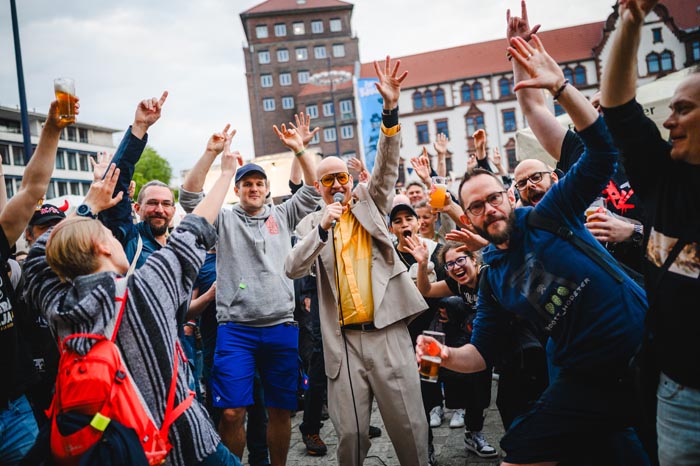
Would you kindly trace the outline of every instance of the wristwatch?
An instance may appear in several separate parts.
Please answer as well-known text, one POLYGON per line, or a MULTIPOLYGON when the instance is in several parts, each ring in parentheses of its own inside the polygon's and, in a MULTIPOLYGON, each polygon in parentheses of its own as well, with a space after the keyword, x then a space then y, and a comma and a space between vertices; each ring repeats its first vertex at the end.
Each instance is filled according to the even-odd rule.
POLYGON ((92 212, 91 207, 86 204, 82 204, 77 207, 76 212, 78 216, 96 219, 98 218, 98 216, 92 212))
POLYGON ((644 236, 643 229, 643 225, 639 224, 634 224, 633 226, 634 230, 631 236, 631 241, 635 244, 640 245, 638 244, 642 244, 644 236))

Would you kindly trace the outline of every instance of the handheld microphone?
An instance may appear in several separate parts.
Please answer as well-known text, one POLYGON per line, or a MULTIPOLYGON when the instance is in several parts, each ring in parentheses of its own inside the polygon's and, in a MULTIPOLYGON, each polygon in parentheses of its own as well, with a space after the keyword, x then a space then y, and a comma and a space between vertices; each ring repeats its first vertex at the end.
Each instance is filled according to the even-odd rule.
MULTIPOLYGON (((333 195, 333 199, 334 203, 342 203, 345 197, 342 193, 338 192, 333 195)), ((331 224, 331 230, 334 230, 335 227, 337 222, 336 220, 333 220, 331 224)))

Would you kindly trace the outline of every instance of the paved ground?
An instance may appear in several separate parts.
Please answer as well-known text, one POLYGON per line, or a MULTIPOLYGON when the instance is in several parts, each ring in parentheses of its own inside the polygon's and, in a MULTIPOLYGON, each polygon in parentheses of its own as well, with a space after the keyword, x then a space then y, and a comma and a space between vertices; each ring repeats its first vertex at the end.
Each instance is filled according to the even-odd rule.
MULTIPOLYGON (((465 452, 463 440, 464 428, 456 429, 449 428, 452 411, 446 410, 445 419, 441 427, 433 429, 436 457, 440 466, 494 466, 500 464, 500 458, 486 460, 472 453, 465 452)), ((317 457, 307 456, 298 427, 302 420, 303 413, 299 412, 292 419, 292 436, 287 465, 292 466, 320 465, 327 466, 336 466, 335 448, 337 440, 330 420, 325 421, 321 433, 321 437, 328 446, 328 454, 323 457, 317 457)), ((383 427, 381 416, 375 404, 372 415, 372 425, 381 427, 383 432, 381 437, 373 439, 367 458, 364 464, 368 466, 380 466, 384 464, 388 466, 399 466, 394 448, 383 427), (371 456, 379 457, 381 461, 371 456)), ((484 430, 485 436, 491 444, 501 452, 498 446, 498 442, 503 434, 502 424, 495 406, 495 390, 497 382, 493 383, 492 402, 487 412, 484 430)), ((247 451, 243 458, 247 461, 247 451)))

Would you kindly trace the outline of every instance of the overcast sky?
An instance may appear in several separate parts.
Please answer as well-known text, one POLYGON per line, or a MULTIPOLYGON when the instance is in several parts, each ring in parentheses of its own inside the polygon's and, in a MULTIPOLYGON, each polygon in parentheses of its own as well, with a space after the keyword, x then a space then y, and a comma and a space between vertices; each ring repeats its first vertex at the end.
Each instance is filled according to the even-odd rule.
MULTIPOLYGON (((136 105, 143 98, 160 95, 164 88, 171 92, 160 120, 149 133, 149 144, 170 161, 176 177, 180 170, 190 167, 201 154, 208 136, 229 122, 239 131, 233 143, 247 158, 254 155, 242 49, 246 38, 238 14, 262 2, 255 0, 138 0, 72 0, 61 2, 54 0, 17 0, 28 108, 45 113, 53 96, 53 77, 74 76, 81 103, 81 121, 116 128, 125 128, 131 123, 136 105)), ((352 24, 360 44, 360 58, 364 63, 387 55, 400 56, 504 37, 506 8, 519 9, 519 0, 356 0, 352 24)), ((530 22, 541 22, 544 30, 603 20, 611 13, 614 0, 565 1, 557 0, 529 0, 530 22)), ((19 104, 9 1, 1 1, 0 10, 0 105, 13 107, 19 104)), ((115 135, 115 146, 122 133, 115 135)))

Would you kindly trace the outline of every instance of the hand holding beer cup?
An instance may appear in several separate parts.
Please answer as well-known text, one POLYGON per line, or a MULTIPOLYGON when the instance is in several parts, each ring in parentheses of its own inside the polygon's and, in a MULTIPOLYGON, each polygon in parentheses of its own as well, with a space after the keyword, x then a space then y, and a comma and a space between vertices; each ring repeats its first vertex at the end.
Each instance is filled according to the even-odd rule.
POLYGON ((419 374, 421 380, 435 383, 438 379, 438 373, 443 357, 448 358, 447 348, 444 344, 445 340, 445 336, 443 332, 426 331, 417 338, 416 353, 419 364, 419 374))
POLYGON ((429 193, 429 202, 430 206, 434 209, 440 210, 445 206, 447 193, 447 177, 442 177, 436 176, 432 178, 432 182, 431 187, 429 193))
POLYGON ((76 104, 78 100, 76 96, 75 87, 75 82, 73 78, 62 77, 54 79, 54 89, 58 105, 59 119, 67 123, 74 123, 76 115, 76 104))

